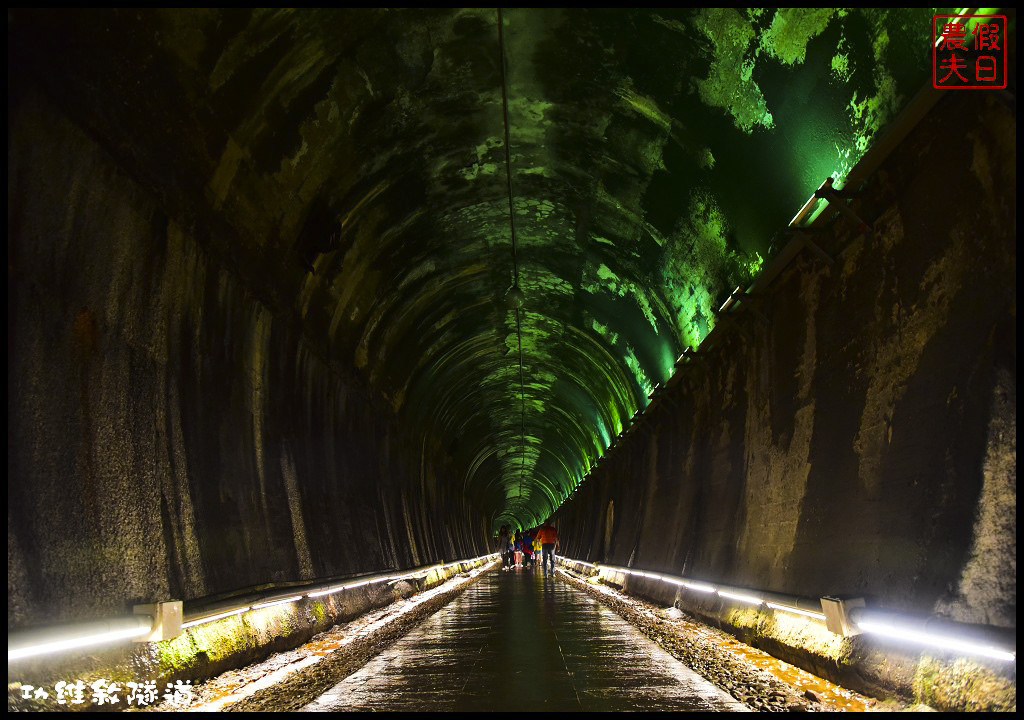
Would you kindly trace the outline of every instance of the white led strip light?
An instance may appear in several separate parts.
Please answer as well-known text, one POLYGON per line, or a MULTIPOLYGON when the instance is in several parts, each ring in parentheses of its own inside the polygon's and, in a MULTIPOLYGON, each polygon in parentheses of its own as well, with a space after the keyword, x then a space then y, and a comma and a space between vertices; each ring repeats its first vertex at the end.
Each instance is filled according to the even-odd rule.
POLYGON ((8 661, 17 659, 105 643, 117 640, 125 640, 146 635, 151 632, 150 628, 130 628, 121 630, 116 630, 74 638, 61 639, 8 651, 8 661))
MULTIPOLYGON (((918 643, 930 646, 1008 661, 1015 661, 1016 653, 992 645, 969 641, 938 633, 929 633, 878 620, 865 619, 854 621, 858 628, 864 632, 918 643)), ((718 588, 710 584, 677 577, 609 565, 598 565, 562 557, 559 562, 577 564, 592 568, 657 580, 686 588, 693 591, 708 594, 714 593, 721 597, 759 607, 763 605, 771 609, 799 615, 821 622, 825 622, 825 614, 764 599, 753 594, 718 588)))
POLYGON ((182 624, 182 629, 187 629, 187 628, 241 614, 252 608, 247 607, 242 608, 217 614, 212 616, 195 620, 182 624))
POLYGON ((990 645, 965 640, 938 633, 930 633, 899 626, 889 622, 874 620, 855 620, 856 626, 865 633, 876 634, 885 637, 908 641, 948 650, 980 655, 995 659, 1007 661, 1015 661, 1015 653, 990 645))
POLYGON ((762 598, 742 593, 736 593, 719 589, 717 592, 719 596, 739 601, 745 603, 760 606, 763 602, 762 598))
POLYGON ((287 598, 255 604, 249 609, 258 609, 271 607, 279 605, 292 603, 302 599, 304 595, 298 595, 287 598))
POLYGON ((376 578, 360 582, 337 585, 319 591, 307 593, 306 597, 312 598, 352 589, 366 585, 384 582, 397 581, 413 577, 420 577, 425 576, 434 571, 441 571, 454 566, 464 564, 470 564, 488 558, 497 556, 495 553, 472 559, 458 561, 442 565, 432 566, 428 568, 398 576, 391 576, 376 578))
POLYGON ((395 582, 414 577, 424 577, 435 571, 440 572, 452 567, 464 564, 470 564, 496 556, 496 554, 489 554, 471 559, 457 561, 442 565, 437 565, 400 575, 379 577, 358 582, 342 584, 288 598, 270 601, 242 608, 201 619, 192 621, 183 625, 183 629, 225 618, 251 610, 295 602, 305 597, 313 598, 353 589, 367 585, 388 582, 395 582))
POLYGON ((813 618, 820 621, 824 621, 825 617, 823 613, 815 612, 793 607, 787 606, 772 602, 767 602, 764 604, 773 609, 813 618))
MULTIPOLYGON (((710 584, 661 574, 615 566, 600 566, 606 569, 625 574, 657 580, 686 588, 693 591, 707 594, 714 593, 726 598, 758 606, 764 604, 773 609, 800 615, 824 622, 825 614, 774 602, 768 602, 754 595, 717 588, 710 584)), ((568 560, 562 559, 568 562, 598 569, 598 565, 576 560, 568 560)))
MULTIPOLYGON (((124 640, 148 635, 153 630, 149 626, 139 626, 145 616, 86 624, 86 628, 98 626, 97 630, 76 637, 70 629, 68 637, 62 637, 8 650, 8 661, 49 653, 89 646, 117 640, 124 640), (126 624, 136 626, 111 630, 99 628, 126 624)), ((183 630, 235 616, 251 611, 294 603, 306 598, 312 598, 378 583, 397 581, 413 577, 424 577, 435 571, 440 572, 452 567, 494 558, 498 555, 494 553, 471 559, 457 561, 399 575, 379 577, 330 587, 322 590, 269 600, 228 609, 209 616, 187 621, 180 626, 183 630)))

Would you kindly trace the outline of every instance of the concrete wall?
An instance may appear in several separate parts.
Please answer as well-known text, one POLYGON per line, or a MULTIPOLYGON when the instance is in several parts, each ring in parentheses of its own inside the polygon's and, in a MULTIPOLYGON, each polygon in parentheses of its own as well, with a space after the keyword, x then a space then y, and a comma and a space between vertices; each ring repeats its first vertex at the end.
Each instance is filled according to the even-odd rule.
POLYGON ((174 597, 187 600, 259 584, 388 569, 480 555, 487 541, 484 516, 448 489, 446 456, 397 424, 392 411, 355 376, 309 343, 292 313, 268 306, 226 259, 208 251, 217 241, 211 228, 180 225, 93 140, 37 96, 14 101, 9 119, 8 502, 8 628, 122 614, 133 603, 174 597))
POLYGON ((557 515, 566 556, 678 573, 728 584, 813 597, 829 594, 864 596, 873 604, 896 610, 941 614, 960 622, 1016 626, 1015 356, 1015 118, 994 96, 947 97, 871 179, 856 206, 875 225, 874 235, 857 234, 845 221, 817 240, 839 258, 830 266, 807 251, 780 276, 757 306, 768 320, 748 312, 737 316, 746 336, 726 330, 702 366, 683 368, 681 378, 648 412, 651 419, 616 448, 557 515))
MULTIPOLYGON (((751 307, 735 317, 740 330, 720 329, 701 362, 683 368, 648 410, 647 421, 625 437, 556 516, 565 556, 810 598, 832 595, 864 598, 871 607, 985 626, 971 631, 1013 638, 1016 624, 1016 239, 1015 117, 996 97, 951 96, 943 100, 868 182, 853 206, 875 226, 873 235, 860 234, 846 221, 814 239, 837 258, 831 265, 806 250, 751 307)), ((880 697, 896 694, 945 710, 1016 710, 1015 663, 947 653, 861 636, 843 639, 820 626, 641 578, 620 576, 625 591, 687 610, 734 633, 744 641, 850 688, 880 697)))
MULTIPOLYGON (((180 219, 113 160, 107 149, 36 96, 14 102, 9 117, 8 567, 10 628, 123 613, 132 602, 198 598, 261 583, 379 570, 478 555, 487 543, 485 517, 445 480, 455 474, 440 443, 418 441, 356 374, 303 334, 298 310, 268 301, 213 228, 180 219)), ((731 333, 716 343, 702 369, 689 368, 649 413, 650 421, 613 452, 558 515, 566 555, 805 596, 860 595, 879 606, 1007 627, 1015 627, 1015 381, 1015 117, 992 94, 946 99, 870 182, 857 206, 877 227, 873 236, 857 235, 844 223, 819 241, 838 258, 829 266, 807 253, 777 280, 759 307, 768 320, 738 315, 747 336, 731 333)))

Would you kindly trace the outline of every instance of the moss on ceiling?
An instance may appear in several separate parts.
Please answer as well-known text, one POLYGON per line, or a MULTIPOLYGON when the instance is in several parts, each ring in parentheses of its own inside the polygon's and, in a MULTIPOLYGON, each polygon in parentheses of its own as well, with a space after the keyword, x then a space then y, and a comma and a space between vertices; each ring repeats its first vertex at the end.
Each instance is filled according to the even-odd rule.
POLYGON ((502 75, 496 10, 482 9, 16 11, 8 24, 18 66, 97 136, 176 213, 220 238, 215 247, 277 313, 293 313, 329 356, 361 369, 404 421, 435 438, 457 438, 458 485, 489 508, 495 521, 531 526, 550 515, 670 373, 681 350, 700 344, 714 326, 714 310, 732 288, 752 281, 775 234, 829 174, 840 180, 928 75, 931 9, 727 9, 679 10, 505 10, 505 68, 517 250, 513 256, 506 177, 502 75), (518 311, 504 300, 517 272, 525 303, 518 311))

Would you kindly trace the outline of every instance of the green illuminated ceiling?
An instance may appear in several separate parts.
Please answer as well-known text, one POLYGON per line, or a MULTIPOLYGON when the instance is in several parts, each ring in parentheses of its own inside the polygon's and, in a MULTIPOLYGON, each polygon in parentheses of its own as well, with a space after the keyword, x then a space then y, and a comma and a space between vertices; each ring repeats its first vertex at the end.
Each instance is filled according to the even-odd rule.
POLYGON ((501 62, 495 10, 179 11, 40 12, 16 15, 8 35, 36 60, 39 80, 171 204, 235 238, 219 251, 266 291, 266 302, 290 309, 332 357, 358 366, 404 421, 449 447, 462 476, 453 479, 504 523, 534 525, 558 506, 646 400, 653 386, 667 381, 683 347, 698 345, 714 325, 714 310, 733 287, 750 282, 775 235, 829 174, 841 179, 913 92, 928 79, 932 10, 505 10, 504 49, 518 271, 524 302, 518 310, 505 301, 514 276, 505 157, 501 62))

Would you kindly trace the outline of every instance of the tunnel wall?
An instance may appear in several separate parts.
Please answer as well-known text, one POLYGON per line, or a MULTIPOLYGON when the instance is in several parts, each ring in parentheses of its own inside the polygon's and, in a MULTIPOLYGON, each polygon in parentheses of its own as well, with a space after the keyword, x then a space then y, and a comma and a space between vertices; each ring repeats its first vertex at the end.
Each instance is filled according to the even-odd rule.
POLYGON ((866 597, 870 606, 944 616, 957 621, 1015 627, 1016 590, 1015 399, 1015 117, 995 96, 967 97, 944 98, 870 180, 854 204, 876 227, 873 235, 858 234, 845 219, 815 240, 838 257, 832 266, 806 251, 751 305, 766 316, 762 321, 751 310, 735 316, 741 331, 720 328, 705 360, 680 370, 679 378, 647 412, 648 422, 626 436, 556 515, 565 555, 746 587, 812 597, 842 595, 866 597))
POLYGON ((179 222, 85 132, 38 96, 20 97, 9 111, 8 150, 9 305, 8 314, 8 628, 122 614, 135 602, 204 597, 268 583, 352 574, 475 556, 484 551, 488 529, 481 514, 446 489, 447 458, 430 441, 403 431, 392 412, 356 374, 325 355, 303 335, 301 321, 287 304, 271 308, 229 259, 210 253, 211 229, 179 222))

